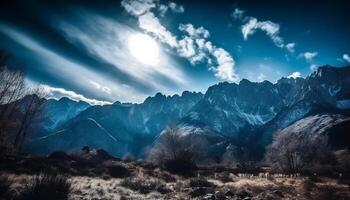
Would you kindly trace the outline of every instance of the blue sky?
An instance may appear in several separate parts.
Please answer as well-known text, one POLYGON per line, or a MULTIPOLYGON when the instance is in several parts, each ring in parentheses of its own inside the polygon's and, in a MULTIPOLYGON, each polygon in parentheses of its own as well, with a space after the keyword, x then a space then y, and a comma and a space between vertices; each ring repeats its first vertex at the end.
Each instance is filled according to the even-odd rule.
POLYGON ((103 104, 116 101, 129 102, 142 102, 145 98, 158 92, 170 95, 186 90, 206 92, 207 87, 221 81, 238 82, 244 78, 257 82, 267 80, 274 82, 283 76, 290 77, 306 76, 321 65, 329 64, 340 67, 350 63, 350 29, 348 25, 350 4, 345 1, 238 1, 231 0, 213 1, 198 1, 125 0, 121 1, 103 0, 94 3, 83 1, 30 1, 13 1, 0 7, 0 48, 5 49, 13 54, 16 62, 25 63, 28 82, 44 85, 49 95, 56 98, 67 96, 73 99, 87 101, 92 104, 103 104), (151 64, 144 61, 150 59, 157 60, 151 64), (153 42, 158 48, 152 48, 153 42), (135 49, 139 54, 135 55, 135 49))

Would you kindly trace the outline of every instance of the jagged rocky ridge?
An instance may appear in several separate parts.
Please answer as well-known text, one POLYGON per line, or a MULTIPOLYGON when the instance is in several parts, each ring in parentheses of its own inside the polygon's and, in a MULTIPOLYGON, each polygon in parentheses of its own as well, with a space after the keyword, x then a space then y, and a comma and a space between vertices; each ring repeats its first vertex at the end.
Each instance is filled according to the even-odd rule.
POLYGON ((205 94, 184 91, 182 95, 166 96, 159 93, 152 97, 148 97, 142 104, 125 104, 117 102, 113 105, 97 106, 91 106, 74 117, 64 123, 60 123, 50 135, 33 141, 26 146, 32 152, 45 154, 57 150, 71 150, 78 149, 82 146, 87 145, 97 148, 103 148, 119 156, 129 152, 141 156, 146 147, 151 145, 168 124, 181 126, 186 134, 202 135, 214 143, 224 145, 219 148, 225 148, 234 137, 237 143, 241 142, 238 138, 253 137, 255 142, 264 147, 270 143, 274 134, 298 121, 315 114, 323 113, 341 114, 345 121, 348 116, 347 111, 350 107, 350 67, 337 68, 329 66, 323 66, 306 78, 283 78, 274 84, 267 81, 256 83, 243 79, 239 84, 223 82, 209 87, 205 94))

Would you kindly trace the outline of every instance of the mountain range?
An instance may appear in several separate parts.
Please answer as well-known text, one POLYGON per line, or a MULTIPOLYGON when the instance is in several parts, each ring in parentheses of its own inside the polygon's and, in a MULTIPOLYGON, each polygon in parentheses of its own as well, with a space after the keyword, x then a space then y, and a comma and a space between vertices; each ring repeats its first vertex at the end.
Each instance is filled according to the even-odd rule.
MULTIPOLYGON (((115 102, 113 105, 91 106, 84 102, 76 102, 66 98, 55 100, 50 99, 45 102, 45 112, 47 116, 45 120, 35 125, 37 132, 26 145, 26 149, 30 152, 38 154, 46 154, 59 150, 77 150, 84 146, 104 149, 115 155, 120 156, 130 153, 138 157, 142 156, 167 126, 179 126, 183 131, 184 135, 195 135, 207 139, 213 152, 225 150, 231 144, 239 145, 245 144, 262 149, 271 143, 273 136, 287 131, 294 131, 299 133, 320 134, 331 132, 336 132, 343 137, 332 137, 338 140, 349 138, 345 132, 350 129, 350 66, 340 68, 329 66, 322 66, 305 78, 282 78, 275 83, 264 81, 258 83, 243 79, 238 83, 223 82, 209 87, 205 93, 184 91, 181 95, 168 96, 158 93, 154 96, 146 98, 144 102, 140 104, 115 102)), ((338 142, 333 143, 339 147, 338 142)))

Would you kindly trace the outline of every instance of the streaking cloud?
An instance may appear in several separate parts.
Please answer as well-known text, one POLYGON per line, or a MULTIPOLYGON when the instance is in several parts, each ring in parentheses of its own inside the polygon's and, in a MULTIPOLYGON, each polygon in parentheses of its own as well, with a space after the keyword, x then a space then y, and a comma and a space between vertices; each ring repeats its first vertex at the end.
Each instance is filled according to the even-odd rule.
MULTIPOLYGON (((157 49, 157 56, 160 59, 155 63, 147 62, 142 62, 140 59, 135 59, 135 53, 138 55, 147 55, 148 49, 142 48, 141 50, 146 52, 135 52, 140 50, 134 44, 132 53, 130 50, 130 41, 135 37, 142 35, 142 34, 131 28, 114 20, 91 14, 82 14, 79 25, 74 24, 63 21, 59 21, 55 25, 71 43, 84 48, 90 55, 103 62, 113 65, 121 71, 132 77, 142 84, 146 84, 152 87, 157 91, 165 92, 166 91, 171 91, 164 83, 159 81, 164 79, 176 86, 186 88, 188 78, 186 76, 169 57, 159 50, 159 57, 157 49), (97 23, 99 26, 95 27, 97 23)), ((135 8, 135 13, 143 13, 144 11, 135 8)), ((143 57, 143 61, 150 59, 150 58, 143 57)), ((146 34, 141 38, 149 38, 146 34)), ((145 44, 137 44, 141 46, 145 44)))
MULTIPOLYGON (((199 63, 205 63, 209 66, 209 70, 213 71, 215 76, 220 79, 226 81, 237 82, 239 79, 234 69, 235 65, 234 59, 227 51, 222 48, 219 48, 212 44, 208 39, 210 35, 209 31, 202 27, 196 28, 191 24, 180 24, 178 29, 184 33, 179 39, 163 26, 160 21, 156 16, 152 9, 164 9, 161 4, 154 0, 123 0, 121 4, 127 12, 137 18, 139 27, 147 33, 148 33, 177 52, 180 57, 183 57, 189 60, 191 64, 195 65, 199 63)), ((168 7, 174 7, 176 6, 170 3, 168 7)), ((181 5, 176 5, 180 8, 181 8, 181 5)))
POLYGON ((101 105, 112 104, 112 102, 93 99, 88 98, 83 95, 79 94, 75 93, 77 92, 67 90, 63 88, 57 88, 46 85, 40 85, 41 88, 43 88, 45 94, 47 94, 49 98, 52 98, 57 100, 63 97, 67 97, 75 101, 83 101, 88 103, 91 105, 101 105))
POLYGON ((48 74, 50 76, 65 82, 69 83, 77 89, 88 91, 99 94, 101 98, 113 101, 117 99, 121 101, 141 102, 147 95, 133 89, 124 87, 122 83, 117 80, 112 80, 101 74, 89 69, 90 68, 67 58, 45 47, 44 45, 12 28, 5 25, 0 25, 0 32, 4 34, 21 45, 34 53, 39 62, 41 62, 45 67, 39 69, 44 73, 48 74), (103 83, 103 86, 96 87, 98 83, 103 83), (94 85, 90 84, 93 79, 94 85), (105 92, 100 93, 101 90, 105 92))

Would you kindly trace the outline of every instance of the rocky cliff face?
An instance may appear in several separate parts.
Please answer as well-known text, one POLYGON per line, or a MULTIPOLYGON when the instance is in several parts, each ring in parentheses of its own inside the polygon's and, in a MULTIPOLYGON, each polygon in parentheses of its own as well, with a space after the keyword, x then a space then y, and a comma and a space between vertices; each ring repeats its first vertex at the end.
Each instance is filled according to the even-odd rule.
POLYGON ((124 104, 117 102, 113 105, 93 106, 88 108, 64 123, 57 122, 59 118, 55 120, 56 127, 54 133, 30 145, 45 147, 45 152, 60 149, 71 149, 77 146, 88 145, 109 150, 118 155, 122 155, 128 151, 137 154, 142 153, 142 149, 151 144, 168 124, 181 126, 189 134, 219 136, 221 143, 224 138, 241 137, 245 134, 253 137, 263 146, 271 142, 273 134, 308 116, 320 113, 345 114, 350 107, 350 66, 342 68, 323 66, 306 78, 283 78, 274 84, 267 81, 256 83, 243 79, 238 84, 225 82, 210 86, 205 94, 184 91, 182 95, 166 96, 159 93, 152 97, 148 97, 142 104, 124 104), (55 140, 57 144, 65 142, 71 144, 63 146, 55 145, 55 140), (100 138, 106 138, 100 143, 95 142, 100 138))

